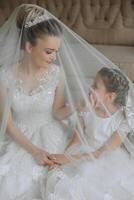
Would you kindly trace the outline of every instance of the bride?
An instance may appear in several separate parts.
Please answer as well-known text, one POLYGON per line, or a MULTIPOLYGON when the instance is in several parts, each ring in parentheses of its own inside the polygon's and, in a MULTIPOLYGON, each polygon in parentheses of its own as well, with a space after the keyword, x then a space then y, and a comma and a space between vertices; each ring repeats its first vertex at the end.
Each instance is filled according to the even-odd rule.
MULTIPOLYGON (((64 119, 72 113, 71 109, 65 106, 64 97, 64 84, 63 73, 59 66, 54 63, 59 50, 62 36, 62 29, 56 20, 52 18, 45 20, 46 16, 44 15, 44 10, 39 7, 31 5, 24 5, 17 9, 15 24, 12 24, 13 28, 21 35, 20 46, 22 56, 16 62, 15 55, 12 55, 7 49, 8 58, 4 55, 5 59, 0 70, 1 85, 0 90, 1 112, 1 120, 3 117, 4 107, 9 107, 9 111, 7 111, 8 118, 6 124, 6 133, 4 137, 4 145, 2 145, 2 155, 0 158, 0 183, 1 187, 0 192, 0 199, 5 200, 26 199, 28 200, 41 197, 41 175, 47 173, 48 167, 52 162, 48 156, 51 153, 61 153, 65 149, 66 143, 66 136, 64 128, 58 120, 64 119), (11 95, 10 101, 5 105, 7 98, 11 95), (13 64, 9 66, 7 62, 11 63, 13 59, 13 64)), ((17 41, 17 38, 11 38, 12 42, 17 41)), ((7 47, 13 52, 12 46, 7 47)), ((8 45, 10 45, 8 37, 7 39, 8 45)), ((3 58, 1 54, 1 63, 3 58)), ((1 38, 2 36, 2 32, 3 28, 1 31, 1 38)), ((4 25, 10 28, 9 25, 4 25)), ((14 43, 13 48, 16 48, 14 43)))
MULTIPOLYGON (((106 125, 108 133, 112 133, 113 123, 109 123, 105 124, 105 120, 101 119, 95 110, 91 100, 89 102, 88 91, 90 87, 89 96, 93 93, 96 100, 100 102, 100 113, 106 115, 108 120, 115 119, 114 124, 118 125, 118 119, 114 113, 120 107, 117 103, 115 110, 114 100, 118 97, 116 93, 120 92, 121 97, 129 95, 122 107, 121 115, 121 119, 125 116, 128 128, 125 140, 121 137, 125 134, 118 135, 118 139, 128 152, 125 161, 128 165, 128 157, 134 155, 133 141, 134 119, 133 101, 134 95, 133 85, 124 74, 122 81, 122 72, 119 77, 119 72, 112 73, 103 79, 113 78, 109 87, 110 93, 104 102, 104 86, 100 90, 101 84, 97 84, 98 89, 91 87, 91 85, 98 72, 104 67, 110 70, 117 69, 117 67, 85 41, 67 27, 55 17, 43 8, 30 4, 24 4, 15 9, 12 15, 0 29, 0 122, 0 187, 0 198, 3 200, 31 200, 40 199, 44 200, 65 199, 69 200, 71 194, 73 199, 88 200, 94 190, 96 194, 104 194, 104 188, 100 187, 102 179, 106 179, 101 172, 103 164, 103 158, 97 162, 95 154, 90 149, 93 143, 88 140, 91 136, 98 137, 102 144, 107 137, 105 130, 106 125), (72 139, 71 130, 78 124, 77 138, 82 145, 82 149, 76 148, 80 154, 85 149, 90 155, 92 162, 88 162, 89 157, 87 156, 79 162, 77 158, 70 151, 66 151, 67 146, 72 139), (85 129, 83 129, 79 115, 84 106, 90 114, 91 135, 86 138, 85 129), (103 120, 104 130, 104 137, 102 138, 96 130, 103 120), (118 89, 115 85, 116 92, 110 90, 114 81, 118 83, 118 89), (124 92, 125 84, 127 84, 127 94, 124 92), (81 166, 81 162, 84 170, 80 173, 81 166), (61 120, 65 120, 67 127, 65 125, 61 120), (96 179, 94 177, 96 173, 99 175, 96 179), (97 90, 101 91, 99 96, 97 90), (93 171, 94 176, 90 176, 93 171), (70 163, 65 165, 66 161, 70 163), (78 98, 79 102, 75 103, 78 98)), ((105 165, 105 174, 111 181, 111 169, 110 165, 105 165)), ((104 200, 111 200, 112 196, 106 195, 104 200)), ((116 161, 122 158, 118 153, 116 157, 116 161)), ((125 190, 125 189, 118 190, 117 186, 117 194, 125 190)), ((117 170, 116 177, 121 174, 117 170)), ((84 114, 83 121, 87 118, 84 114)), ((119 130, 123 130, 123 125, 119 130)), ((111 150, 108 142, 107 146, 111 150)), ((129 171, 129 166, 125 171, 129 171)), ((128 182, 128 187, 132 182, 128 182)), ((95 200, 99 198, 95 196, 95 200)), ((105 87, 109 86, 106 83, 105 87)))

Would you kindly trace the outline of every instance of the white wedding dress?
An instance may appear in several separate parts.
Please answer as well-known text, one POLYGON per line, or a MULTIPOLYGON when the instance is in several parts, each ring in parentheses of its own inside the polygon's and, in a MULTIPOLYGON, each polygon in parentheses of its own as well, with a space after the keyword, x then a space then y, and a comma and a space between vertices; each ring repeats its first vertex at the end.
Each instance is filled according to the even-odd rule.
MULTIPOLYGON (((79 161, 72 163, 64 165, 61 167, 49 172, 47 175, 47 184, 45 179, 44 183, 47 192, 45 192, 44 196, 44 200, 134 200, 134 159, 122 148, 118 148, 118 149, 104 153, 100 158, 93 160, 79 161)), ((118 131, 122 134, 129 131, 129 128, 123 114, 123 110, 119 110, 110 117, 106 118, 102 118, 95 115, 93 115, 89 112, 83 112, 82 115, 85 125, 85 132, 87 139, 89 143, 89 146, 77 145, 71 149, 70 148, 70 153, 74 154, 88 152, 93 152, 104 144, 111 136, 113 132, 118 131)))
MULTIPOLYGON (((12 139, 10 135, 6 134, 6 140, 7 144, 4 152, 0 159, 0 199, 3 200, 91 200, 134 200, 134 159, 132 159, 126 151, 120 148, 114 151, 109 152, 94 161, 80 161, 62 166, 48 172, 47 166, 41 166, 37 165, 33 157, 12 139)), ((52 117, 52 107, 56 88, 58 84, 60 73, 59 67, 56 65, 52 65, 49 72, 40 82, 39 87, 28 93, 22 88, 21 80, 14 78, 9 70, 1 70, 1 84, 8 88, 10 84, 14 81, 13 99, 12 100, 11 110, 13 118, 15 124, 21 131, 25 135, 29 138, 31 142, 50 153, 63 153, 68 142, 68 133, 66 133, 63 125, 52 117)), ((118 130, 121 132, 128 132, 129 130, 125 120, 124 120, 122 111, 119 111, 110 117, 105 119, 99 117, 94 119, 93 116, 91 117, 89 112, 82 113, 85 124, 85 133, 90 145, 87 147, 79 145, 69 151, 73 154, 89 151, 93 151, 100 147, 111 135, 114 131, 118 130)))
MULTIPOLYGON (((51 153, 60 153, 64 151, 66 140, 66 134, 64 129, 65 127, 59 122, 53 118, 52 111, 52 107, 54 99, 55 93, 56 88, 58 84, 60 76, 60 68, 56 65, 52 65, 49 73, 44 76, 40 81, 40 85, 35 89, 28 94, 22 87, 21 80, 15 78, 10 71, 5 69, 1 69, 0 73, 1 79, 1 84, 8 89, 13 80, 14 82, 14 88, 12 92, 12 99, 13 97, 11 108, 12 116, 15 124, 28 139, 33 143, 39 147, 51 153)), ((44 179, 48 171, 47 166, 41 166, 37 165, 33 157, 10 137, 10 135, 6 134, 6 140, 7 144, 5 150, 3 154, 0 158, 0 200, 26 200, 41 199, 42 189, 45 190, 45 187, 42 188, 42 176, 44 181, 44 179)))

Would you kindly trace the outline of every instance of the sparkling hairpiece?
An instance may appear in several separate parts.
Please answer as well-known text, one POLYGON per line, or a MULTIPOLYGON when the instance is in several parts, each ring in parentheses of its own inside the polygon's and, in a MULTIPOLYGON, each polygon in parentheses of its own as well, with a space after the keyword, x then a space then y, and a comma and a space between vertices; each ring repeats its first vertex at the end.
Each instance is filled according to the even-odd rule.
POLYGON ((116 70, 115 72, 115 69, 110 69, 111 72, 115 75, 119 76, 119 74, 116 70))
POLYGON ((37 24, 47 20, 51 18, 52 17, 48 16, 45 12, 41 15, 38 15, 31 19, 26 21, 25 26, 24 24, 25 28, 27 28, 31 27, 37 24))

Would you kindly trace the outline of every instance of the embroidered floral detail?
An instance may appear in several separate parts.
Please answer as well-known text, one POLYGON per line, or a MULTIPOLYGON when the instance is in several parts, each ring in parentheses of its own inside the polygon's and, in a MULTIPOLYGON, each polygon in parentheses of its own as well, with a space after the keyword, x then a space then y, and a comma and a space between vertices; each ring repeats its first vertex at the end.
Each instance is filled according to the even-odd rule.
MULTIPOLYGON (((56 85, 57 83, 57 74, 59 77, 59 70, 56 65, 52 65, 50 70, 49 71, 45 73, 43 77, 38 79, 39 83, 40 84, 29 92, 24 89, 23 86, 22 87, 24 81, 20 80, 22 79, 17 79, 16 82, 16 91, 17 91, 29 96, 32 96, 39 93, 46 88, 47 88, 49 82, 50 83, 52 84, 53 87, 53 83, 54 84, 56 85), (54 79, 54 73, 56 76, 55 76, 56 78, 54 83, 52 82, 51 82, 52 76, 54 79)), ((50 95, 52 92, 53 91, 49 91, 50 95)))

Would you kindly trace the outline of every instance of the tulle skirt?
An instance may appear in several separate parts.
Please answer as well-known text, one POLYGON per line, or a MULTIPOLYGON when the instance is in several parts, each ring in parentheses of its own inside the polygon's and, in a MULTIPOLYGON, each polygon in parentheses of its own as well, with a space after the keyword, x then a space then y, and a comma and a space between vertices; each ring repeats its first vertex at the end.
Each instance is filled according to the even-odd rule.
MULTIPOLYGON (((12 140, 9 140, 7 145, 3 154, 0 158, 0 200, 34 200, 39 199, 39 200, 43 199, 42 196, 42 191, 45 192, 44 183, 45 182, 41 183, 43 178, 43 182, 48 172, 48 166, 41 166, 37 164, 32 155, 27 152, 16 143, 12 140)), ((66 139, 65 127, 63 127, 58 121, 53 121, 53 123, 50 123, 39 126, 36 124, 31 124, 27 125, 21 124, 17 124, 18 128, 23 132, 23 134, 27 136, 31 142, 50 153, 60 153, 64 151, 67 142, 66 139)))
POLYGON ((47 193, 45 193, 44 200, 134 200, 134 159, 123 149, 119 148, 119 149, 104 154, 99 158, 93 161, 93 160, 82 161, 78 161, 74 163, 67 164, 48 173, 47 178, 47 184, 45 181, 45 185, 47 193))

